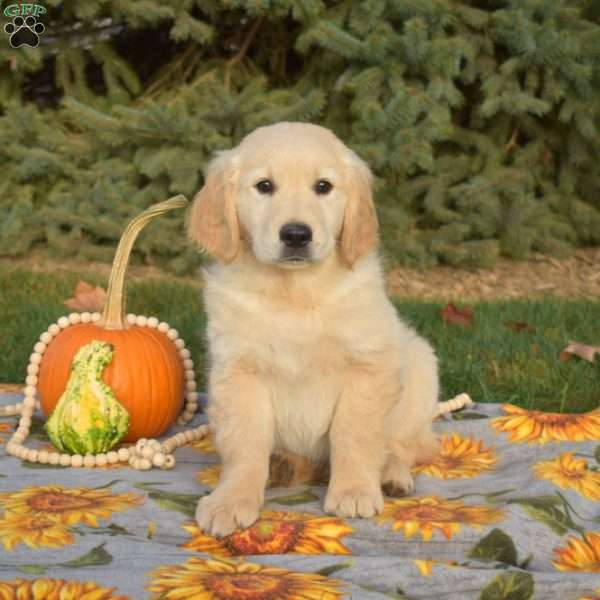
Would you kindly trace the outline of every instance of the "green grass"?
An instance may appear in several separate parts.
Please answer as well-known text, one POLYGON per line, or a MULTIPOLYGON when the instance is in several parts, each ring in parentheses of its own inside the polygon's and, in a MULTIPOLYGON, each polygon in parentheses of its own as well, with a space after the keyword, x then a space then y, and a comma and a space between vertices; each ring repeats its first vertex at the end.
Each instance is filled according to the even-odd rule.
MULTIPOLYGON (((600 303, 586 300, 568 301, 549 299, 490 302, 474 304, 474 327, 468 328, 443 323, 439 313, 442 304, 411 301, 395 301, 398 312, 432 342, 439 356, 443 395, 446 399, 466 390, 476 402, 509 402, 528 408, 562 412, 582 412, 596 408, 600 403, 600 360, 593 365, 576 358, 562 364, 558 359, 559 353, 570 340, 597 345, 600 339, 600 303), (532 333, 512 331, 503 324, 509 320, 526 322, 537 329, 532 333)), ((0 382, 22 382, 32 345, 49 324, 70 311, 61 302, 69 297, 78 279, 106 285, 106 281, 99 277, 68 272, 40 273, 4 269, 0 274, 0 382)), ((128 288, 128 311, 139 314, 154 315, 168 322, 178 330, 191 350, 196 364, 199 387, 204 390, 204 332, 206 321, 198 288, 175 280, 149 279, 131 283, 128 288)))

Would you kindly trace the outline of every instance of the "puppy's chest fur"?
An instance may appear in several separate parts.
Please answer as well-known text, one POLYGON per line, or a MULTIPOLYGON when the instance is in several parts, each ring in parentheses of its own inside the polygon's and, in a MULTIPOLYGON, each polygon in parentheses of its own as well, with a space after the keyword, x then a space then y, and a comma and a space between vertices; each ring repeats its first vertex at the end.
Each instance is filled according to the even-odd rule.
POLYGON ((239 357, 253 366, 261 379, 267 385, 275 421, 275 449, 285 449, 316 460, 324 459, 328 453, 328 433, 338 399, 342 390, 344 372, 353 353, 352 326, 338 308, 324 304, 314 307, 291 306, 252 295, 246 295, 244 302, 223 302, 223 296, 214 311, 209 310, 209 340, 213 362, 222 365, 239 357), (230 329, 232 321, 236 324, 234 330, 230 329))

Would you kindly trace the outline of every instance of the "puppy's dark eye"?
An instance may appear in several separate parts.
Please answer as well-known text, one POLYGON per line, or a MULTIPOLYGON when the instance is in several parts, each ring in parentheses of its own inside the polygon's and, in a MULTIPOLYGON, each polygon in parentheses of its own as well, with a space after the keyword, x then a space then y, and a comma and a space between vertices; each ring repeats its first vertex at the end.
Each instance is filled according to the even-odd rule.
POLYGON ((263 179, 258 182, 255 186, 259 193, 264 194, 273 194, 275 190, 275 186, 273 182, 268 179, 263 179))
POLYGON ((332 184, 328 181, 323 179, 319 179, 316 183, 314 187, 315 192, 320 195, 325 195, 329 193, 333 188, 332 184))

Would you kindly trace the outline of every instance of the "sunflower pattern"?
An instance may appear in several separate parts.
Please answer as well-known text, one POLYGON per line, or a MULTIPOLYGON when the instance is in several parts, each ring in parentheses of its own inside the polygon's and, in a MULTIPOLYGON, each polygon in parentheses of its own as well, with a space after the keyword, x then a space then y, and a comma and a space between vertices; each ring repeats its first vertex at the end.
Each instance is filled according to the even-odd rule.
POLYGON ((186 523, 182 527, 194 537, 181 547, 217 556, 227 556, 270 554, 351 554, 350 550, 341 543, 341 538, 352 533, 353 529, 340 518, 320 516, 302 513, 265 510, 261 512, 259 520, 249 528, 242 531, 237 531, 222 539, 216 539, 199 530, 195 523, 186 523))
POLYGON ((221 471, 221 467, 220 463, 215 465, 207 466, 203 468, 198 472, 196 477, 198 482, 203 485, 211 488, 215 488, 218 485, 221 471))
POLYGON ((491 448, 486 448, 481 440, 477 441, 472 437, 462 437, 456 433, 443 435, 440 454, 433 460, 428 463, 420 463, 412 469, 413 474, 422 473, 442 479, 452 479, 471 478, 493 469, 498 459, 491 448))
POLYGON ((0 421, 0 444, 4 444, 9 436, 14 430, 14 424, 4 421, 0 421))
POLYGON ((536 477, 552 481, 556 485, 564 489, 573 489, 583 496, 592 500, 600 501, 600 471, 589 469, 588 462, 585 458, 575 458, 574 452, 566 452, 553 459, 539 462, 533 466, 536 477))
POLYGON ((502 520, 504 514, 502 509, 484 506, 471 506, 459 501, 448 500, 434 496, 416 497, 387 501, 382 512, 376 519, 382 524, 391 523, 395 531, 403 531, 406 538, 412 538, 418 531, 421 535, 424 542, 428 542, 437 530, 448 540, 464 526, 479 529, 484 525, 494 524, 502 520))
POLYGON ((116 593, 115 588, 104 588, 93 582, 82 582, 74 580, 67 581, 59 579, 39 579, 31 580, 18 578, 13 580, 0 580, 0 599, 5 600, 19 600, 23 599, 40 600, 128 600, 127 596, 116 593))
POLYGON ((570 537, 566 540, 566 547, 559 547, 554 549, 555 559, 552 563, 556 569, 560 571, 575 572, 575 571, 600 573, 600 531, 595 532, 587 532, 580 538, 574 536, 570 537))
POLYGON ((336 600, 342 597, 343 582, 317 574, 296 572, 281 568, 260 565, 248 562, 234 562, 223 559, 217 560, 204 560, 192 558, 182 565, 162 567, 151 573, 152 582, 148 589, 156 594, 152 597, 163 600, 178 600, 186 598, 193 598, 197 600, 250 600, 279 599, 336 600))
POLYGON ((136 506, 143 502, 143 497, 133 492, 118 494, 111 493, 110 488, 93 489, 85 488, 67 488, 57 485, 48 486, 30 486, 17 491, 0 493, 0 507, 4 512, 0 521, 0 540, 9 552, 19 543, 23 543, 32 548, 47 547, 58 548, 75 542, 70 527, 81 524, 96 528, 100 527, 98 519, 109 519, 114 512, 120 512, 136 506))
POLYGON ((509 441, 514 442, 526 442, 537 444, 545 444, 551 442, 567 442, 600 441, 600 411, 581 414, 565 414, 544 412, 535 410, 528 410, 509 404, 502 404, 502 409, 508 416, 498 417, 491 420, 491 426, 498 431, 509 433, 509 441))
MULTIPOLYGON (((132 471, 126 464, 96 469, 68 469, 46 464, 27 464, 6 455, 0 444, 0 600, 118 600, 144 598, 173 600, 336 600, 344 598, 375 598, 396 593, 400 596, 437 600, 441 589, 456 598, 489 600, 496 597, 553 598, 558 588, 566 600, 600 600, 600 532, 597 514, 600 498, 600 413, 554 415, 509 405, 480 404, 437 421, 434 427, 441 440, 439 455, 411 468, 416 490, 405 497, 386 497, 381 513, 365 520, 327 514, 322 510, 327 485, 307 480, 291 488, 273 487, 265 491, 265 503, 255 524, 218 539, 199 528, 194 518, 198 499, 218 486, 222 468, 211 436, 177 450, 175 470, 132 471)), ((0 418, 0 440, 15 430, 16 419, 0 418)), ((49 446, 39 435, 30 442, 39 450, 49 446)), ((189 426, 199 426, 206 418, 200 413, 189 426)))

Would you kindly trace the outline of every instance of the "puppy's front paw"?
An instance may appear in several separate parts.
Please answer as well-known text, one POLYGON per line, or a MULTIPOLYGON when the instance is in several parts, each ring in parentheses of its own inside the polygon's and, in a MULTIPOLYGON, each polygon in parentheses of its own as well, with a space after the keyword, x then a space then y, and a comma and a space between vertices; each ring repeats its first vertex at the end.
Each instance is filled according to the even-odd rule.
POLYGON ((360 486, 340 489, 329 489, 325 501, 324 508, 327 513, 334 514, 344 517, 362 517, 369 518, 382 511, 383 505, 383 497, 380 489, 360 486))
POLYGON ((236 529, 250 527, 258 518, 261 505, 259 501, 240 495, 221 493, 217 490, 209 495, 202 498, 198 504, 196 512, 196 520, 200 529, 215 537, 223 537, 233 533, 236 529))

